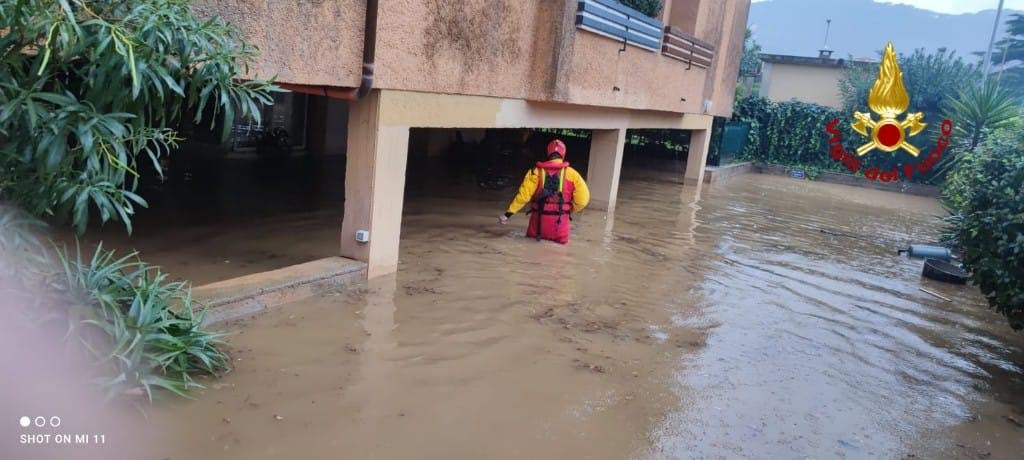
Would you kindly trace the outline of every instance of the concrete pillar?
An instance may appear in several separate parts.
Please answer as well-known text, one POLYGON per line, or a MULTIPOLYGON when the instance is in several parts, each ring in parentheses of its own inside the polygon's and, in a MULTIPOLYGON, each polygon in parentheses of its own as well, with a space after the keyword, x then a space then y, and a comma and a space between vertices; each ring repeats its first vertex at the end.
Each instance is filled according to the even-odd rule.
MULTIPOLYGON (((626 133, 626 129, 612 129, 610 130, 593 130, 592 135, 588 171, 586 182, 591 193, 590 208, 614 212, 626 133)), ((571 152, 569 158, 571 164, 571 152)))
POLYGON ((709 149, 711 133, 710 127, 708 129, 696 130, 691 130, 691 135, 684 179, 684 184, 689 185, 702 185, 709 149))
POLYGON ((409 126, 384 126, 381 122, 381 93, 376 89, 363 99, 350 105, 345 183, 345 201, 341 240, 341 256, 368 262, 368 278, 397 271, 409 133, 409 126), (355 241, 357 230, 368 230, 370 235, 368 244, 355 241))

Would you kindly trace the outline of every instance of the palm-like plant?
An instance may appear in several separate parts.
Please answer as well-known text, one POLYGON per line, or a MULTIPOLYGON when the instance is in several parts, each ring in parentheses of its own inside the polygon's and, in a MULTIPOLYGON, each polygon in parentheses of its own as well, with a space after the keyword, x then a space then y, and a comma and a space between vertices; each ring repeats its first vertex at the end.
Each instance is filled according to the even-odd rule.
POLYGON ((956 98, 947 103, 947 115, 954 123, 955 137, 960 139, 962 148, 968 151, 973 151, 984 139, 988 132, 1012 125, 1021 115, 1020 106, 1015 98, 996 84, 989 82, 978 86, 969 86, 961 91, 956 98))
POLYGON ((64 289, 69 304, 70 336, 77 340, 104 372, 98 381, 110 398, 141 389, 152 400, 152 387, 163 388, 184 397, 189 389, 202 387, 190 377, 196 373, 214 374, 228 367, 228 358, 219 348, 221 334, 207 331, 202 327, 204 312, 194 304, 187 283, 169 282, 165 273, 138 260, 134 252, 120 258, 100 245, 91 257, 83 258, 80 248, 72 255, 65 249, 58 251, 64 270, 64 276, 56 285, 64 289))

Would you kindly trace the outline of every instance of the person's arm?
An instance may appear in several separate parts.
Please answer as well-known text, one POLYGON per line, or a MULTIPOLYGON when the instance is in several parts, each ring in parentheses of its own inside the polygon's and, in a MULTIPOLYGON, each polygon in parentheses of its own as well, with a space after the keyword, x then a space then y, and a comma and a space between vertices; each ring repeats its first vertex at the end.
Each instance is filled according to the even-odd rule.
POLYGON ((570 168, 567 172, 567 179, 573 183, 574 189, 572 199, 572 212, 577 213, 583 210, 588 205, 590 198, 590 193, 587 185, 580 174, 574 169, 570 168))
POLYGON ((522 182, 516 195, 508 207, 506 213, 507 218, 520 211, 524 206, 530 202, 537 188, 538 178, 535 168, 531 168, 526 174, 522 182))

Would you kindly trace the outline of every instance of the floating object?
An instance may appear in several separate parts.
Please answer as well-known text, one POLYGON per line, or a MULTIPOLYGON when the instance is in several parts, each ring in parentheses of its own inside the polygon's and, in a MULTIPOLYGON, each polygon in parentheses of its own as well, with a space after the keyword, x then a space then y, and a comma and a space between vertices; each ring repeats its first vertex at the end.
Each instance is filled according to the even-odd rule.
POLYGON ((926 277, 939 281, 956 284, 965 284, 969 276, 967 272, 960 267, 945 261, 926 257, 922 274, 926 277))
POLYGON ((951 260, 952 254, 950 250, 945 247, 913 244, 907 249, 901 249, 896 252, 899 254, 907 253, 909 257, 935 259, 945 261, 951 260))
POLYGON ((832 236, 844 237, 856 239, 865 239, 860 236, 839 232, 819 228, 819 232, 825 234, 832 236))
POLYGON ((952 300, 951 299, 934 292, 923 288, 919 288, 919 290, 948 302, 952 302, 952 300))
POLYGON ((798 178, 801 179, 805 177, 805 174, 803 170, 790 170, 790 177, 794 178, 798 178))

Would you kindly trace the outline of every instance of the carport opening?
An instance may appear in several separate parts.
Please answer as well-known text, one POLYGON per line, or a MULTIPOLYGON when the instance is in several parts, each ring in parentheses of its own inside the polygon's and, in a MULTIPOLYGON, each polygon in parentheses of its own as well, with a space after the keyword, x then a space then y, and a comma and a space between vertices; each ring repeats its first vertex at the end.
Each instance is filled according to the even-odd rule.
MULTIPOLYGON (((112 221, 101 227, 97 215, 83 239, 83 251, 102 241, 105 248, 112 248, 123 254, 137 249, 143 261, 160 266, 175 278, 187 280, 197 285, 274 269, 338 254, 344 198, 348 102, 297 93, 276 93, 274 105, 263 109, 261 125, 252 120, 235 119, 227 139, 221 139, 224 124, 189 126, 181 130, 187 141, 162 161, 163 179, 144 160, 139 192, 150 203, 148 208, 137 209, 133 233, 129 236, 122 224, 112 221)), ((64 228, 59 237, 74 246, 74 236, 64 228)))
POLYGON ((538 162, 546 159, 546 146, 554 138, 562 139, 567 145, 566 160, 583 175, 586 175, 590 146, 590 132, 585 130, 551 129, 464 129, 412 128, 410 132, 405 192, 405 213, 415 212, 423 202, 439 199, 458 199, 485 203, 503 208, 514 195, 525 173, 538 162))
POLYGON ((688 157, 690 134, 690 130, 666 129, 631 129, 627 130, 622 167, 622 178, 653 179, 682 183, 686 168, 686 164, 688 157))

